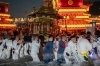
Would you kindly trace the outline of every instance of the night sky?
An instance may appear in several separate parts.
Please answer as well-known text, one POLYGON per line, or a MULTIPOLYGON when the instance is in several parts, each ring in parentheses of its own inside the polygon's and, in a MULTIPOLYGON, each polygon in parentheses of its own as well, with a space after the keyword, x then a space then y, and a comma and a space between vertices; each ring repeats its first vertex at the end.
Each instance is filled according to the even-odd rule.
POLYGON ((25 11, 27 11, 29 13, 33 11, 33 7, 37 7, 37 8, 42 5, 43 5, 43 0, 0 0, 1 2, 5 2, 9 3, 9 12, 11 15, 11 17, 25 17, 25 11))
MULTIPOLYGON (((33 11, 33 7, 39 8, 38 7, 42 5, 43 5, 43 0, 0 0, 1 2, 5 2, 9 3, 9 12, 11 15, 11 17, 25 17, 25 12, 26 10, 28 14, 29 13, 33 11)), ((97 1, 95 0, 89 0, 92 1, 97 1)), ((87 1, 88 0, 86 0, 86 1, 87 1)))

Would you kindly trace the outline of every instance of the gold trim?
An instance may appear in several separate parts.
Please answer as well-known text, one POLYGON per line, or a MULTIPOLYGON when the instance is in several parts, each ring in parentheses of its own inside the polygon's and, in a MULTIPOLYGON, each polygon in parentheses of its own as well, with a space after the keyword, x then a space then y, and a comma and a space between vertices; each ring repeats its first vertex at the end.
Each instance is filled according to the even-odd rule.
POLYGON ((73 5, 73 0, 68 0, 68 4, 70 5, 73 5))
POLYGON ((10 4, 8 3, 4 2, 0 2, 0 4, 10 4))

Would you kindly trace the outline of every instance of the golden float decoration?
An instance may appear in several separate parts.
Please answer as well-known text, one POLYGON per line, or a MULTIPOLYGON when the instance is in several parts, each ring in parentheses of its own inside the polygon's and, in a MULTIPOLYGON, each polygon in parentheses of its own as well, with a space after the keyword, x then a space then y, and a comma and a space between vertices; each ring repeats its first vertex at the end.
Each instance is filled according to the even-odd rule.
POLYGON ((70 5, 73 5, 73 0, 68 0, 68 4, 70 5))

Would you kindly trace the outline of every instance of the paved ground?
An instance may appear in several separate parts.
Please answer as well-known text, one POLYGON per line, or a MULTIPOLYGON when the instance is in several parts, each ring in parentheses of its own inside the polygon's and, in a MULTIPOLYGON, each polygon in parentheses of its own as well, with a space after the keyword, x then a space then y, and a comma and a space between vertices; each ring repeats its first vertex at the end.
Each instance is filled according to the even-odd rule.
MULTIPOLYGON (((10 60, 12 59, 4 60, 0 60, 0 66, 79 66, 79 65, 77 63, 69 65, 68 63, 67 65, 63 63, 64 64, 58 65, 55 61, 48 63, 50 64, 44 64, 43 62, 37 63, 36 62, 32 62, 32 58, 29 56, 25 56, 27 57, 21 58, 18 60, 10 60)), ((100 60, 95 60, 94 62, 94 66, 100 66, 100 60)), ((88 66, 92 66, 87 62, 83 62, 80 66, 88 66)))

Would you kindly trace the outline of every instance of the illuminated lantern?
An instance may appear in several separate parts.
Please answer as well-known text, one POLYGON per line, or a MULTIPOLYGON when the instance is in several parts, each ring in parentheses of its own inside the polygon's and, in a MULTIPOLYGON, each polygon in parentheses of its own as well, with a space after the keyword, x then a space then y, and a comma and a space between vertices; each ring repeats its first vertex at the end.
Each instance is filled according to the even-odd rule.
POLYGON ((94 49, 92 49, 89 54, 89 57, 93 60, 97 60, 98 58, 98 57, 95 53, 94 49))
POLYGON ((77 7, 78 5, 78 7, 82 5, 83 4, 83 0, 76 0, 78 1, 74 0, 58 0, 58 5, 61 7, 73 7, 71 6, 75 7, 76 6, 77 7))
POLYGON ((5 6, 5 12, 8 12, 8 6, 5 6))
POLYGON ((69 0, 68 3, 70 5, 74 4, 73 3, 73 0, 69 0))
POLYGON ((58 6, 61 6, 62 4, 60 0, 58 2, 58 6))
POLYGON ((81 2, 80 1, 78 5, 81 6, 84 4, 81 2))

